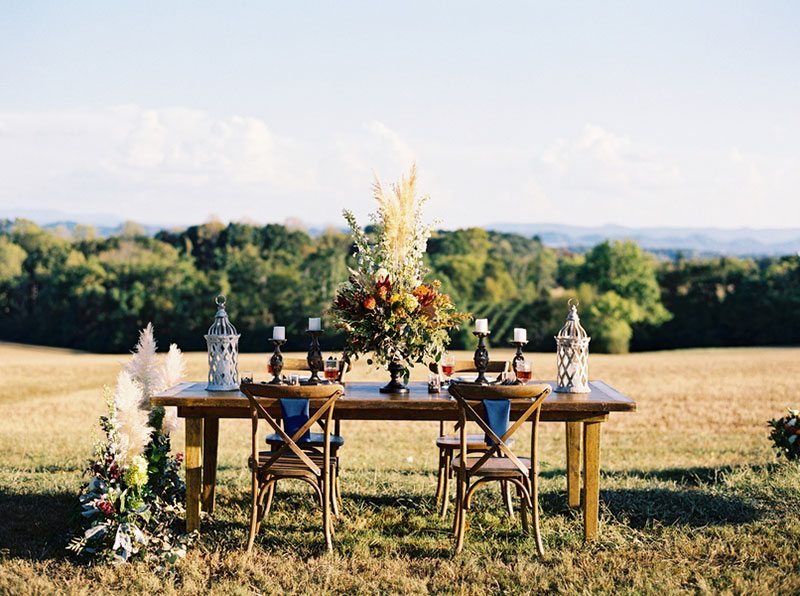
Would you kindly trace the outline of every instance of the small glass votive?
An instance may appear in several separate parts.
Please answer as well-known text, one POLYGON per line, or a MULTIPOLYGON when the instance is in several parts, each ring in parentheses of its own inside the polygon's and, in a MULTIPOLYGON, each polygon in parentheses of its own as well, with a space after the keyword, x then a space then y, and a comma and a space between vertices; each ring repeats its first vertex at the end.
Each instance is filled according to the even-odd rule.
POLYGON ((253 383, 254 379, 254 375, 253 371, 244 371, 241 376, 241 382, 244 383, 253 383))
POLYGON ((288 376, 288 384, 291 385, 299 385, 300 381, 300 379, 299 374, 293 373, 289 375, 288 376))
POLYGON ((440 376, 435 373, 429 373, 428 380, 428 393, 439 393, 441 390, 441 383, 440 376))

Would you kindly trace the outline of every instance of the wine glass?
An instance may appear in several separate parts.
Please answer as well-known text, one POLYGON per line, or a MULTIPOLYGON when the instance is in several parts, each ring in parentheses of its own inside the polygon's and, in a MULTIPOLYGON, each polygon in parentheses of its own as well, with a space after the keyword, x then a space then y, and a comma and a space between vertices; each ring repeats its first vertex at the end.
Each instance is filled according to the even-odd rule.
POLYGON ((241 382, 246 383, 253 383, 254 377, 253 371, 252 371, 247 370, 242 373, 241 382))
POLYGON ((331 357, 326 360, 324 368, 324 376, 326 380, 330 383, 337 381, 339 376, 339 370, 338 361, 335 357, 331 357))
POLYGON ((517 379, 524 384, 531 380, 532 376, 532 368, 530 360, 523 360, 525 361, 518 362, 516 372, 517 379))
POLYGON ((440 376, 435 373, 429 373, 428 378, 428 393, 439 393, 441 390, 440 376))
POLYGON ((441 367, 443 375, 446 377, 448 383, 449 383, 454 372, 455 361, 455 357, 451 354, 444 354, 441 367))

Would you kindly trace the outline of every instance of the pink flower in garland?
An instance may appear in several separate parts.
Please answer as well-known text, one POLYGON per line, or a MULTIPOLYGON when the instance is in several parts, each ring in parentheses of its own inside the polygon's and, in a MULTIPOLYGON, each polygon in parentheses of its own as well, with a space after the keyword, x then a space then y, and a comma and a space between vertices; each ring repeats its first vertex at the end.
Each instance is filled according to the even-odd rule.
POLYGON ((116 511, 112 503, 106 500, 102 500, 97 503, 97 508, 107 517, 111 517, 116 511))

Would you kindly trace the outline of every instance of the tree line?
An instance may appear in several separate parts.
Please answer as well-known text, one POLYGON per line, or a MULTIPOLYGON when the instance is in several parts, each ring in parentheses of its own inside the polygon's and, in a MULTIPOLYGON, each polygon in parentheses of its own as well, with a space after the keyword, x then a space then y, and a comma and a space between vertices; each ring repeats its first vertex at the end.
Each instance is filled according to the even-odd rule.
MULTIPOLYGON (((125 226, 119 235, 100 239, 86 226, 68 232, 46 230, 25 219, 0 221, 0 339, 104 352, 126 352, 138 330, 152 320, 162 341, 175 341, 185 350, 206 349, 203 336, 214 318, 214 296, 225 293, 229 316, 242 335, 239 347, 244 351, 267 351, 273 324, 287 327, 288 350, 304 350, 308 344, 304 332, 308 316, 323 316, 325 349, 340 348, 342 340, 327 312, 339 283, 346 279, 353 249, 349 236, 333 228, 314 237, 296 226, 209 223, 147 237, 136 225, 125 226)), ((658 260, 632 242, 603 242, 582 254, 546 247, 536 238, 472 228, 437 232, 429 240, 427 259, 431 279, 438 278, 459 308, 490 320, 492 345, 507 346, 514 327, 528 328, 531 350, 554 350, 554 336, 563 323, 569 297, 579 299, 582 322, 592 338, 591 351, 619 353, 628 351, 703 346, 786 345, 800 343, 800 256, 758 259, 727 258, 658 260)), ((454 333, 452 347, 472 349, 475 341, 468 327, 454 333)))

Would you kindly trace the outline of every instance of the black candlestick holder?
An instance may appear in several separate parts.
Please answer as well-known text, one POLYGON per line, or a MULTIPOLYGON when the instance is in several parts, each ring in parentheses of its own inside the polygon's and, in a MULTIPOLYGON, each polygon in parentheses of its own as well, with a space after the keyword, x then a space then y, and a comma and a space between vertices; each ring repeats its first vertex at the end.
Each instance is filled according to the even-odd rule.
POLYGON ((307 356, 307 361, 311 375, 307 384, 315 385, 321 383, 322 379, 319 378, 318 373, 324 369, 324 363, 322 354, 319 343, 319 337, 323 334, 323 330, 307 330, 307 334, 311 336, 311 342, 307 356))
POLYGON ((525 341, 521 342, 513 341, 512 344, 516 346, 516 353, 512 361, 512 368, 514 372, 515 376, 514 384, 524 384, 517 376, 518 366, 526 360, 522 352, 522 348, 529 342, 525 341))
POLYGON ((271 340, 275 347, 269 362, 273 377, 269 384, 284 384, 281 375, 283 368, 283 358, 279 347, 284 344, 286 340, 271 339, 271 340))
POLYGON ((478 345, 475 351, 473 361, 478 372, 478 376, 475 381, 476 384, 485 385, 491 383, 490 382, 485 375, 489 362, 489 355, 485 345, 485 339, 489 334, 489 332, 484 333, 480 332, 472 332, 478 339, 478 345))

